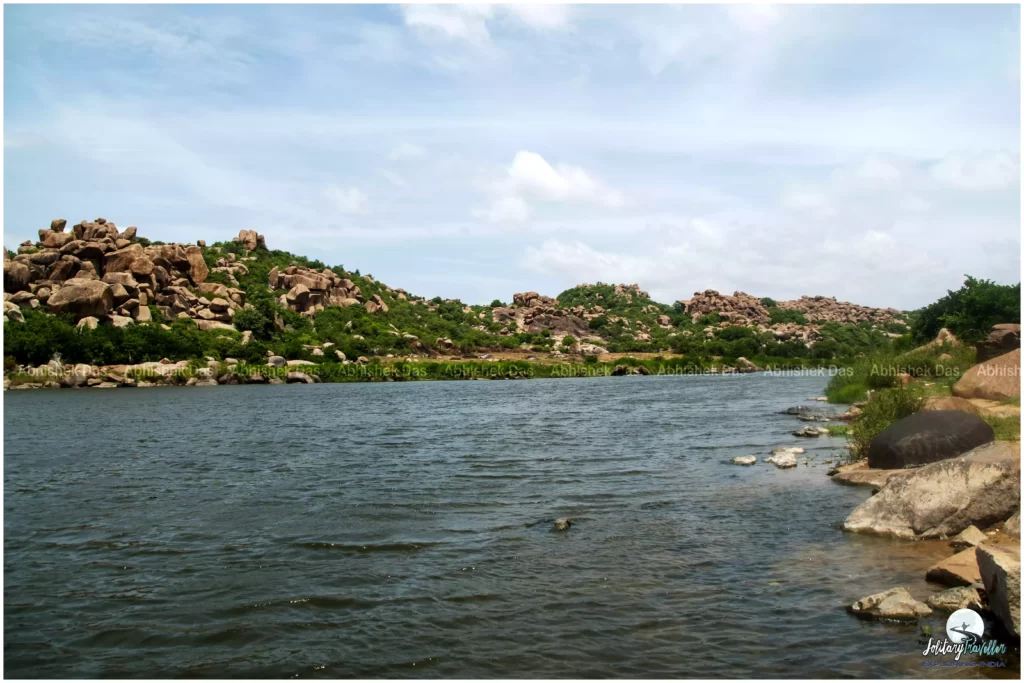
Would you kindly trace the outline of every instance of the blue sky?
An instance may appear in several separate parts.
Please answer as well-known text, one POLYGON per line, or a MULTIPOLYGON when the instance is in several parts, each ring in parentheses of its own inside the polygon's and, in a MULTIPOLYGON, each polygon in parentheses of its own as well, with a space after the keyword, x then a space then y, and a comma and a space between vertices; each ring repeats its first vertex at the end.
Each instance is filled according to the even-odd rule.
POLYGON ((965 273, 1011 283, 1020 280, 1020 18, 1017 6, 524 6, 174 6, 6 5, 4 9, 4 242, 12 248, 58 216, 74 221, 103 216, 154 240, 226 240, 244 228, 263 232, 269 245, 355 269, 415 293, 484 303, 530 289, 552 296, 579 282, 636 282, 666 303, 707 288, 782 298, 821 294, 869 305, 917 308, 958 286, 965 273))

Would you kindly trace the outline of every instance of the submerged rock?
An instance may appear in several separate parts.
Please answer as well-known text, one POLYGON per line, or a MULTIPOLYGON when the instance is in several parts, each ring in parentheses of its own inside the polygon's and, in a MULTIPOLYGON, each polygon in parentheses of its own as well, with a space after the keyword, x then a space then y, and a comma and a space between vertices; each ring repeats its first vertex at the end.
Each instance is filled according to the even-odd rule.
POLYGON ((927 605, 918 601, 903 587, 898 587, 860 599, 849 606, 849 611, 858 615, 886 619, 909 620, 932 614, 932 609, 927 605))
POLYGON ((830 432, 825 428, 819 427, 808 426, 793 432, 793 435, 799 437, 817 437, 826 435, 830 432))
POLYGON ((552 529, 554 531, 564 531, 569 529, 572 525, 572 520, 567 518, 560 518, 555 520, 552 529))
POLYGON ((732 461, 734 464, 748 466, 756 464, 757 460, 756 456, 750 455, 745 456, 738 456, 733 458, 732 461))

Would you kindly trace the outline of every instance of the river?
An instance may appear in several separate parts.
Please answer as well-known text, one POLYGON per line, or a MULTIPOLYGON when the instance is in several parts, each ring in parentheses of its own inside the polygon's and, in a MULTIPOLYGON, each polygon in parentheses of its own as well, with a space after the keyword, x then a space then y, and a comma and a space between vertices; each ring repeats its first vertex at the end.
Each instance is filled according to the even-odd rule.
MULTIPOLYGON (((4 397, 5 672, 11 677, 855 677, 952 675, 921 667, 924 639, 918 627, 868 622, 849 615, 843 607, 870 593, 903 584, 921 599, 942 588, 925 584, 923 570, 949 548, 843 533, 838 525, 870 490, 836 485, 824 474, 843 441, 790 437, 803 423, 778 412, 822 393, 826 378, 749 375, 88 390, 7 391, 4 397), (763 462, 772 447, 795 444, 809 449, 796 470, 779 470, 763 462), (753 468, 732 465, 731 457, 754 453, 760 460, 753 468), (573 518, 567 532, 552 532, 551 519, 573 518)), ((978 676, 990 672, 958 670, 953 676, 978 676)), ((944 617, 929 620, 941 634, 944 617)))

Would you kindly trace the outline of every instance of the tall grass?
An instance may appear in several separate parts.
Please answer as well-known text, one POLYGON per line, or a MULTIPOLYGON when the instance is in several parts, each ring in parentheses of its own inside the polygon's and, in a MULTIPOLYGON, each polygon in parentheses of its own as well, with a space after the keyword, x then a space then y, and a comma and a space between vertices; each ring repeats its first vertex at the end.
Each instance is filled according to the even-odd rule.
POLYGON ((851 403, 865 400, 869 390, 888 389, 901 385, 900 375, 904 373, 948 389, 975 363, 975 349, 965 346, 944 344, 923 347, 901 354, 886 351, 857 359, 834 375, 825 389, 825 394, 831 403, 851 403))

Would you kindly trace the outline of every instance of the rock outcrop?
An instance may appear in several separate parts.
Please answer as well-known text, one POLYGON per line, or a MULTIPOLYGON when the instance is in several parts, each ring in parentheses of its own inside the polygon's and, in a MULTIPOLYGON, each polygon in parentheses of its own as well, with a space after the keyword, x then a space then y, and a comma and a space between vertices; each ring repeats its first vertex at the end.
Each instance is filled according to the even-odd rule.
POLYGON ((976 415, 954 410, 920 411, 894 423, 877 435, 870 443, 867 456, 869 467, 877 469, 899 469, 927 464, 958 456, 994 439, 994 432, 986 422, 976 415))
POLYGON ((988 606, 998 617, 1008 632, 1014 636, 1020 636, 1020 608, 1021 604, 1020 585, 1020 550, 1019 545, 1013 548, 993 547, 985 545, 977 549, 978 566, 987 596, 988 606))
POLYGON ((874 533, 910 539, 933 538, 955 535, 971 525, 983 528, 1004 520, 1020 509, 1020 449, 1005 442, 993 442, 979 447, 961 456, 935 463, 910 471, 904 476, 892 477, 879 492, 858 506, 845 521, 843 526, 846 531, 874 533))
POLYGON ((954 386, 951 393, 956 397, 998 400, 1020 397, 1021 352, 1019 348, 970 368, 954 386))
POLYGON ((925 602, 928 606, 937 611, 952 613, 957 610, 968 608, 979 609, 983 602, 977 588, 960 586, 949 589, 928 597, 925 602))
MULTIPOLYGON (((281 271, 276 266, 268 274, 268 286, 273 290, 288 290, 280 295, 281 303, 284 307, 310 317, 331 304, 346 307, 362 303, 363 297, 359 287, 348 278, 340 277, 329 269, 318 271, 308 268, 293 265, 281 271)), ((386 311, 385 305, 382 309, 376 309, 386 311)))
POLYGON ((1020 348, 1020 339, 1021 325, 1016 323, 996 324, 992 329, 987 338, 976 345, 977 354, 976 359, 979 364, 1020 348))
MULTIPOLYGON (((35 307, 45 304, 52 313, 69 314, 89 328, 102 324, 124 325, 152 320, 150 306, 156 306, 167 320, 183 315, 196 320, 200 326, 221 325, 229 328, 234 309, 244 306, 244 292, 215 284, 215 291, 223 296, 227 306, 208 306, 209 302, 192 289, 205 287, 209 271, 200 248, 193 245, 171 244, 145 245, 138 240, 135 226, 120 232, 112 222, 99 218, 94 221, 83 221, 65 233, 66 221, 59 219, 52 221, 50 229, 39 230, 40 241, 5 263, 5 300, 21 306, 35 307)), ((5 304, 6 319, 18 320, 23 316, 15 316, 5 304)))

